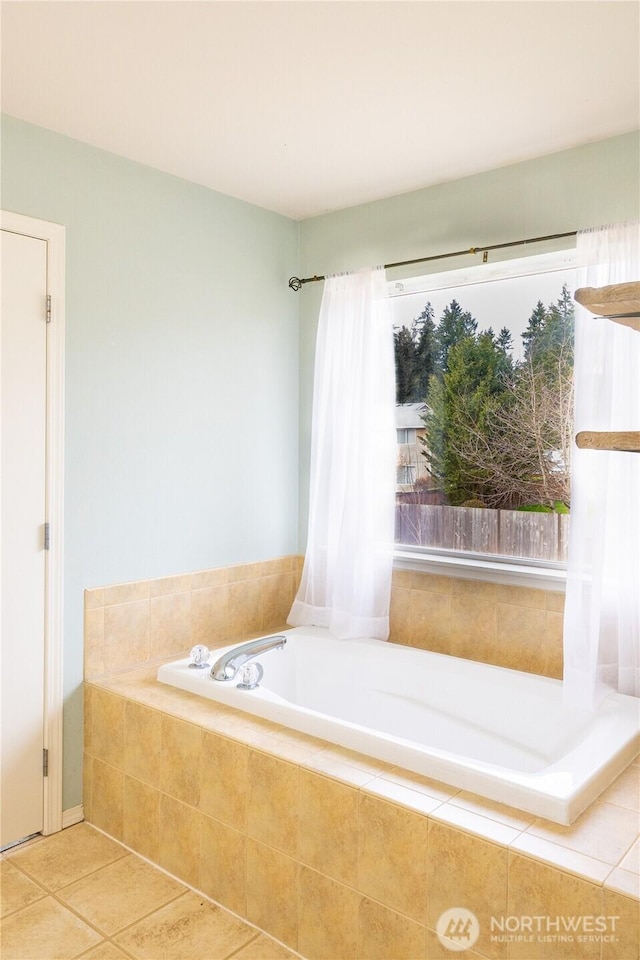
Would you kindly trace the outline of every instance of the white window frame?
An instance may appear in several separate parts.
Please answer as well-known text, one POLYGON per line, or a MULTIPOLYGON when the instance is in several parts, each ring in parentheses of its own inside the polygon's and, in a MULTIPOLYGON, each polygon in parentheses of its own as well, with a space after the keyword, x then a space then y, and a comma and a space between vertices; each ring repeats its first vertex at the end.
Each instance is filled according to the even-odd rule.
MULTIPOLYGON (((438 574, 444 574, 471 580, 481 580, 562 592, 566 582, 566 564, 544 561, 475 554, 396 544, 394 550, 394 567, 438 574)), ((525 255, 506 261, 473 266, 388 282, 388 297, 395 298, 446 289, 457 289, 467 285, 566 270, 576 267, 576 249, 566 249, 545 254, 525 255)))

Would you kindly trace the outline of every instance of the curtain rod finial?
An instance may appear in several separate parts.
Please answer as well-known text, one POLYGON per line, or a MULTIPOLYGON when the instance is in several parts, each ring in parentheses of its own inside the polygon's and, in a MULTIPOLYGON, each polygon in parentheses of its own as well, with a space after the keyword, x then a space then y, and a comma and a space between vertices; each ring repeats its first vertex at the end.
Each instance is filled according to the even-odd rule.
POLYGON ((294 276, 290 278, 288 284, 289 288, 296 292, 300 290, 302 286, 302 282, 299 278, 294 276))

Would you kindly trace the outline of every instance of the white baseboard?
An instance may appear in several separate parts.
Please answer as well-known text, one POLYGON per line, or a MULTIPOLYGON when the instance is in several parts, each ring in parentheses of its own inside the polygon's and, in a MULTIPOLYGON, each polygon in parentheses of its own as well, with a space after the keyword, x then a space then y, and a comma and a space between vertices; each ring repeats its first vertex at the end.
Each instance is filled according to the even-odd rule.
POLYGON ((63 811, 62 818, 62 828, 64 829, 76 824, 84 820, 83 804, 78 805, 63 811))

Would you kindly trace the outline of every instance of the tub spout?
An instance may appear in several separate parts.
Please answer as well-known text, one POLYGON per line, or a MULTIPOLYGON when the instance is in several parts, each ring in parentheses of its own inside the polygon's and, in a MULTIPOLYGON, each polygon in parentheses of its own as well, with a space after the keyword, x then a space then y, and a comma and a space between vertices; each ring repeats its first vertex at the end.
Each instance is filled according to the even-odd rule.
POLYGON ((211 678, 218 681, 229 681, 234 679, 240 667, 248 661, 262 654, 275 649, 281 649, 287 644, 286 636, 276 635, 251 641, 236 647, 226 653, 215 662, 210 672, 211 678))

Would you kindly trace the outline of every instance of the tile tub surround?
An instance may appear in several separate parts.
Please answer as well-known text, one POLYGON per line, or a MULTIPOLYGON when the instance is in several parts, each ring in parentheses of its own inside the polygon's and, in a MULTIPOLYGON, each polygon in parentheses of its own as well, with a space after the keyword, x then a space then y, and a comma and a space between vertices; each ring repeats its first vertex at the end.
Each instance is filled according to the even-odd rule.
POLYGON ((2 881, 0 891, 1 917, 0 944, 3 960, 26 958, 69 960, 78 956, 90 960, 113 960, 154 957, 175 958, 188 956, 192 960, 233 957, 248 960, 295 960, 294 954, 218 906, 195 895, 188 888, 87 824, 80 824, 52 836, 31 841, 4 853, 0 862, 2 881))
POLYGON ((218 568, 146 581, 138 581, 84 590, 84 677, 89 679, 144 663, 165 660, 183 652, 196 643, 214 644, 281 628, 289 612, 299 582, 302 559, 294 555, 264 561, 218 568))
MULTIPOLYGON (((293 555, 266 561, 236 565, 146 581, 137 581, 85 590, 85 680, 148 662, 173 659, 196 643, 219 644, 283 628, 299 583, 304 558, 293 555)), ((562 675, 562 630, 564 593, 398 569, 393 572, 390 619, 390 641, 560 679, 562 675)))
POLYGON ((390 641, 455 656, 560 679, 563 671, 562 640, 564 593, 527 587, 515 586, 396 568, 393 572, 390 620, 390 641))
POLYGON ((85 815, 90 822, 311 960, 411 960, 449 956, 434 932, 443 910, 462 905, 477 914, 482 933, 467 957, 619 960, 637 958, 640 885, 640 764, 637 759, 576 823, 565 828, 479 798, 156 682, 155 667, 146 666, 86 683, 85 815), (581 916, 620 916, 615 943, 492 942, 489 934, 490 916, 581 916))

